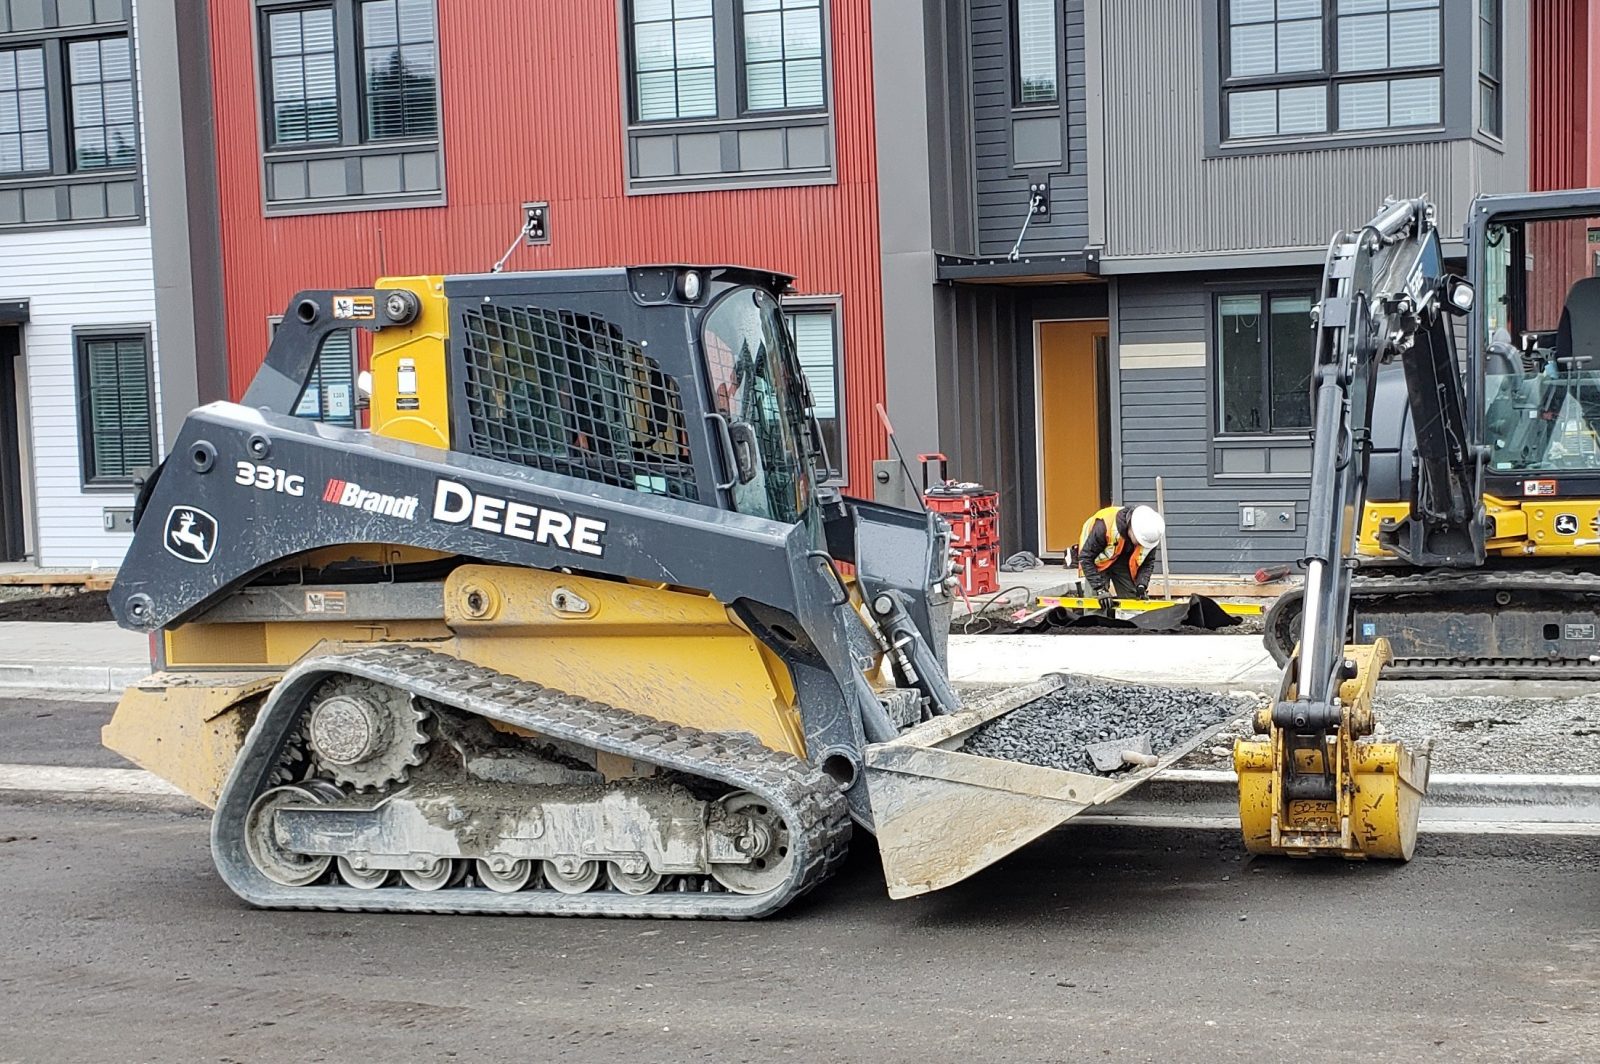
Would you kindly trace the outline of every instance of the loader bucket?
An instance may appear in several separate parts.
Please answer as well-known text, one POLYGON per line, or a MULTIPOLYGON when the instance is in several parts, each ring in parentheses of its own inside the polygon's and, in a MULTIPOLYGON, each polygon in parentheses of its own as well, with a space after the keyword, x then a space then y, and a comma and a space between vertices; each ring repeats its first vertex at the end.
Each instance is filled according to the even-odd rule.
POLYGON ((865 773, 883 867, 890 897, 905 898, 937 890, 963 880, 1088 809, 1105 804, 1143 784, 1228 723, 1215 724, 1158 757, 1157 764, 1105 776, 1037 766, 961 752, 967 737, 982 725, 1064 686, 1064 678, 1052 675, 1034 684, 999 692, 958 713, 940 716, 888 742, 866 746, 865 773))

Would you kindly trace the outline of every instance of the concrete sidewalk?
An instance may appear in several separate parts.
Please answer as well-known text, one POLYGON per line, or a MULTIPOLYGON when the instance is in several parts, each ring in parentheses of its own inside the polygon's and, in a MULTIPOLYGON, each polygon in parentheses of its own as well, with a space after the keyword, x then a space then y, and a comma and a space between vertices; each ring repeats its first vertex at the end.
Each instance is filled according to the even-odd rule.
POLYGON ((83 623, 0 622, 0 690, 58 691, 89 694, 118 692, 149 673, 149 636, 124 630, 113 622, 83 623))
MULTIPOLYGON (((1257 636, 1231 635, 1118 635, 990 636, 951 636, 950 649, 951 678, 962 683, 1025 683, 1051 672, 1070 672, 1138 682, 1265 690, 1276 685, 1278 673, 1257 636)), ((123 630, 111 622, 89 624, 0 622, 0 690, 48 690, 82 693, 115 693, 148 674, 148 636, 123 630)))

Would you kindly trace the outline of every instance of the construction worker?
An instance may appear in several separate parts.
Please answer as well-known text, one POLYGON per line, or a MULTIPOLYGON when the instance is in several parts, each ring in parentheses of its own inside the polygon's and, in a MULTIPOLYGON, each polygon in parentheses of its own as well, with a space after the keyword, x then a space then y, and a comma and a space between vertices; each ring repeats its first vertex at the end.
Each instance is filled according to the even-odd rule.
POLYGON ((1165 529, 1162 517, 1150 506, 1104 507, 1090 516, 1083 526, 1077 550, 1077 561, 1085 582, 1104 608, 1109 609, 1116 605, 1111 590, 1123 597, 1142 599, 1146 597, 1157 551, 1163 542, 1165 529))

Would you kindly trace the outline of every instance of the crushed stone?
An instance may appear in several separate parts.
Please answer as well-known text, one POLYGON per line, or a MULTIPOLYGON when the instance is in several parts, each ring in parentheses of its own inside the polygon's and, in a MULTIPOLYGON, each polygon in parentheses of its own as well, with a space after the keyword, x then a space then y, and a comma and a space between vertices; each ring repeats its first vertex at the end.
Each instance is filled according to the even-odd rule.
POLYGON ((1177 747, 1224 720, 1253 713, 1262 700, 1252 695, 1102 681, 1070 676, 1062 688, 976 728, 961 749, 968 753, 1078 772, 1095 772, 1086 748, 1094 743, 1148 733, 1156 755, 1177 747))
MULTIPOLYGON (((1418 692, 1419 683, 1407 682, 1405 691, 1379 689, 1374 704, 1377 740, 1400 740, 1419 750, 1425 740, 1432 739, 1431 771, 1437 773, 1479 773, 1554 774, 1594 772, 1600 761, 1600 692, 1566 697, 1511 697, 1451 694, 1447 683, 1440 681, 1436 693, 1418 692)), ((1244 717, 1178 762, 1181 768, 1232 768, 1232 740, 1252 737, 1249 717, 1244 717)))

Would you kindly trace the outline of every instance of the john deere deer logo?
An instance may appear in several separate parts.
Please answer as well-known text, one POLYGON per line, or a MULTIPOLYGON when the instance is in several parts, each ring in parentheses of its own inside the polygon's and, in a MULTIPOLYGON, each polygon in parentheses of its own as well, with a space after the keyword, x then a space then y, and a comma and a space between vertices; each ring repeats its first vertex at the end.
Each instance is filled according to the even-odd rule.
POLYGON ((195 507, 175 506, 169 513, 164 532, 164 545, 167 551, 182 560, 201 565, 210 561, 216 545, 217 521, 212 515, 195 507))

